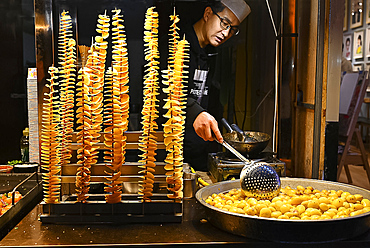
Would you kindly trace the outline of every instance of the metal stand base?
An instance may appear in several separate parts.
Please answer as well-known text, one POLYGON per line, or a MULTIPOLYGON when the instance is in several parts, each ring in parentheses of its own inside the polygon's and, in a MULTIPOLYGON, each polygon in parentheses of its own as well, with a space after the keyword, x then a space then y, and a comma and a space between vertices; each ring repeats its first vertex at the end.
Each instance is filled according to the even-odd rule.
POLYGON ((127 223, 161 223, 182 222, 182 201, 178 202, 170 200, 153 200, 150 202, 142 202, 139 200, 128 200, 128 198, 124 199, 119 203, 109 204, 105 202, 102 195, 102 199, 89 199, 89 203, 80 203, 73 201, 67 201, 55 204, 47 204, 44 202, 41 203, 42 209, 42 214, 40 217, 41 222, 45 223, 62 224, 101 224, 114 223, 118 224, 127 223))

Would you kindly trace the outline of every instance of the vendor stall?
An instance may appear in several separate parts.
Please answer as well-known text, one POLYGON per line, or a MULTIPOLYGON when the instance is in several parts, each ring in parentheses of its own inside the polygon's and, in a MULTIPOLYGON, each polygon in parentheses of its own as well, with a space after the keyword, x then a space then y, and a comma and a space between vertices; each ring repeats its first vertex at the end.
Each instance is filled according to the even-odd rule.
MULTIPOLYGON (((293 175, 291 164, 290 152, 283 152, 293 139, 289 140, 279 152, 277 139, 284 135, 276 128, 285 121, 276 119, 280 110, 285 115, 278 103, 283 95, 281 88, 287 83, 278 81, 279 42, 276 42, 274 80, 275 94, 274 107, 267 112, 270 117, 262 126, 268 126, 274 118, 271 136, 266 133, 230 129, 220 144, 226 149, 216 153, 208 153, 208 172, 195 171, 184 159, 187 109, 191 107, 187 95, 190 42, 179 34, 182 5, 173 1, 109 1, 35 0, 35 27, 36 31, 38 116, 31 115, 30 132, 32 140, 31 157, 39 157, 37 171, 22 178, 16 171, 0 176, 13 184, 2 197, 2 205, 7 208, 0 217, 0 247, 40 247, 89 246, 93 247, 156 246, 233 246, 240 245, 254 247, 322 247, 342 245, 357 247, 370 245, 370 191, 354 186, 321 180, 286 177, 293 175), (164 60, 166 64, 164 71, 160 65, 164 60), (279 155, 290 157, 280 160, 279 155)), ((305 165, 315 179, 323 173, 323 150, 320 146, 320 138, 324 133, 319 125, 326 120, 321 113, 321 102, 310 108, 315 110, 314 132, 315 146, 310 148, 311 159, 305 165)), ((240 23, 250 12, 249 5, 242 18, 232 11, 235 1, 223 1, 224 7, 222 11, 208 9, 220 33, 237 34, 240 28, 230 23, 240 23), (232 17, 233 21, 217 15, 224 10, 232 17)), ((357 84, 363 94, 369 81, 364 72, 357 84)), ((223 55, 223 60, 234 59, 235 51, 223 55)), ((317 44, 318 54, 322 60, 323 45, 317 44)), ((215 40, 222 44, 223 35, 216 35, 215 40)), ((283 129, 285 133, 293 124, 289 122, 283 129)), ((323 31, 324 23, 320 18, 319 31, 323 31)), ((202 101, 204 85, 197 101, 202 101)), ((319 84, 316 93, 321 96, 322 90, 319 84)), ((212 82, 217 85, 222 89, 222 82, 212 82)), ((319 6, 325 7, 324 1, 319 1, 319 6)), ((295 9, 295 1, 291 1, 291 7, 295 9)), ((272 20, 270 5, 266 2, 272 20)), ((296 101, 306 107, 310 104, 296 101)), ((193 1, 195 6, 203 1, 193 1)), ((228 98, 234 100, 233 92, 228 98)))
MULTIPOLYGON (((368 231, 361 235, 350 239, 338 242, 310 243, 280 243, 269 241, 264 241, 247 238, 224 231, 210 223, 204 207, 193 199, 184 201, 184 213, 182 223, 146 224, 112 225, 66 225, 42 224, 39 220, 41 207, 37 206, 0 242, 0 246, 5 247, 57 247, 74 246, 109 247, 118 247, 159 246, 163 245, 172 246, 190 246, 199 247, 200 245, 208 247, 225 246, 233 247, 237 246, 260 247, 302 247, 310 247, 314 246, 319 248, 324 247, 367 247, 370 241, 370 232, 368 231)), ((307 237, 309 237, 309 231, 305 230, 307 237)))

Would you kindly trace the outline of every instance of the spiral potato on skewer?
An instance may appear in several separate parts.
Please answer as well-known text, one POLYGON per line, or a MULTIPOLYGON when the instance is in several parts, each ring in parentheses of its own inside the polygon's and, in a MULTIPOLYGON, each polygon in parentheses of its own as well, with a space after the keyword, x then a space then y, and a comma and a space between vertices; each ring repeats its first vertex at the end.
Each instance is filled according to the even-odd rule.
POLYGON ((90 167, 98 162, 98 144, 101 133, 103 121, 103 116, 102 112, 105 63, 108 43, 105 39, 109 37, 109 24, 110 18, 105 14, 99 16, 97 27, 97 31, 100 35, 95 37, 95 42, 90 50, 85 67, 79 73, 79 77, 77 99, 77 121, 78 127, 77 142, 81 145, 77 151, 78 164, 82 165, 77 169, 76 181, 77 202, 86 202, 89 189, 90 177, 90 167))
POLYGON ((46 172, 42 176, 43 180, 44 198, 45 203, 59 203, 61 182, 60 173, 61 169, 60 160, 60 153, 59 120, 59 104, 57 91, 55 89, 56 84, 55 80, 58 79, 57 72, 58 74, 58 69, 54 67, 49 67, 49 73, 52 78, 47 79, 50 83, 46 86, 50 92, 46 92, 43 104, 42 117, 41 140, 41 166, 46 172))
POLYGON ((171 26, 169 31, 170 31, 169 35, 172 37, 169 40, 169 48, 168 67, 168 71, 164 72, 167 74, 169 73, 167 72, 173 72, 175 60, 175 55, 177 50, 177 46, 179 38, 180 38, 178 32, 176 31, 180 29, 177 26, 177 24, 180 20, 179 16, 175 14, 175 8, 174 11, 173 15, 170 15, 170 19, 172 22, 171 26))
POLYGON ((105 123, 108 127, 104 131, 104 143, 108 150, 103 152, 105 153, 104 160, 109 171, 105 171, 105 173, 110 176, 104 177, 109 181, 105 183, 106 185, 105 190, 107 194, 105 196, 106 202, 111 203, 116 203, 121 201, 121 186, 118 180, 121 175, 120 169, 124 160, 122 145, 126 141, 122 139, 123 131, 118 122, 120 118, 120 105, 117 99, 119 96, 119 88, 115 82, 113 82, 113 73, 111 67, 106 73, 105 84, 106 89, 105 94, 107 97, 105 107, 104 115, 105 119, 105 123))
POLYGON ((185 39, 178 41, 179 36, 178 36, 176 23, 180 20, 175 14, 169 17, 174 21, 170 29, 172 37, 170 40, 170 55, 168 61, 168 70, 164 71, 163 77, 167 80, 162 81, 168 87, 163 90, 167 95, 166 103, 163 108, 168 110, 164 117, 168 119, 164 125, 163 123, 164 137, 164 142, 166 147, 167 155, 165 160, 166 180, 168 186, 167 189, 172 193, 167 196, 172 199, 180 199, 184 196, 182 192, 183 186, 183 140, 185 120, 185 113, 183 110, 186 104, 186 92, 184 84, 186 78, 186 74, 184 62, 190 57, 187 54, 189 48, 189 44, 185 39))
MULTIPOLYGON (((89 75, 92 82, 91 93, 91 99, 92 121, 93 123, 92 134, 94 138, 94 142, 95 144, 99 142, 99 138, 101 134, 103 121, 103 115, 102 111, 103 101, 103 97, 104 77, 106 57, 108 44, 106 40, 109 35, 109 25, 110 17, 104 14, 105 15, 99 15, 97 27, 96 31, 101 35, 96 36, 95 39, 94 48, 91 55, 88 55, 92 61, 91 72, 89 75)), ((88 62, 86 67, 91 66, 88 62)), ((95 155, 96 160, 98 155, 95 155)))
POLYGON ((74 113, 74 95, 76 71, 76 43, 72 36, 72 21, 70 16, 67 11, 62 11, 60 19, 60 23, 58 48, 59 64, 60 92, 60 100, 61 104, 60 106, 61 128, 60 127, 61 135, 61 164, 64 165, 69 164, 71 156, 71 146, 73 129, 74 113))
POLYGON ((151 201, 152 192, 153 190, 156 155, 157 143, 155 134, 158 127, 156 120, 158 116, 157 103, 156 105, 159 85, 158 84, 159 55, 158 46, 158 13, 155 11, 153 6, 147 10, 144 26, 144 34, 145 60, 148 62, 145 66, 147 67, 145 76, 144 77, 144 105, 142 111, 142 123, 143 127, 142 134, 140 137, 139 149, 144 153, 140 155, 143 158, 139 161, 142 165, 138 166, 144 170, 139 172, 142 176, 142 180, 139 184, 139 193, 144 201, 151 201))
POLYGON ((77 97, 76 99, 78 108, 76 112, 77 124, 77 141, 79 145, 77 152, 77 163, 81 166, 77 168, 76 181, 77 202, 86 202, 87 198, 87 194, 90 188, 89 184, 90 180, 90 171, 91 165, 95 164, 94 157, 93 159, 92 153, 94 153, 96 148, 93 145, 93 138, 90 132, 92 127, 90 99, 90 89, 91 85, 88 74, 85 72, 86 68, 84 68, 79 71, 77 87, 77 97))
POLYGON ((122 17, 120 14, 121 10, 116 9, 111 12, 115 13, 112 18, 113 31, 112 36, 113 42, 112 61, 113 69, 108 70, 106 74, 105 91, 106 101, 104 114, 106 127, 104 131, 104 142, 108 150, 104 152, 104 160, 109 171, 104 172, 109 176, 105 177, 108 181, 105 188, 106 194, 105 198, 107 203, 116 203, 121 201, 121 184, 118 180, 121 175, 121 168, 125 161, 126 137, 124 133, 128 128, 129 107, 128 82, 128 60, 126 38, 124 33, 124 29, 122 17))

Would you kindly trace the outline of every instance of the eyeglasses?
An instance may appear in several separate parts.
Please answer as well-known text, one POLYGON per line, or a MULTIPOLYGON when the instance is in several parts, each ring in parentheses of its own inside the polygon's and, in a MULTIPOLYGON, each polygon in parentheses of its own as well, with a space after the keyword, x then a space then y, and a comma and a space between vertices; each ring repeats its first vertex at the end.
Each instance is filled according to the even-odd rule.
POLYGON ((223 30, 228 30, 230 29, 229 33, 232 35, 238 35, 239 31, 239 30, 238 26, 234 26, 230 25, 230 24, 226 19, 221 17, 212 9, 213 13, 220 19, 220 25, 223 30))

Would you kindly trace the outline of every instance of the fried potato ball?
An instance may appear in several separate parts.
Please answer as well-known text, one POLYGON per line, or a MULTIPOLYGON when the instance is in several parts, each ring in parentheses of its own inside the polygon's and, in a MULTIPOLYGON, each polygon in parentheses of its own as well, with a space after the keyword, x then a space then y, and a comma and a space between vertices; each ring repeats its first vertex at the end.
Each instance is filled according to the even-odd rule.
POLYGON ((299 220, 324 220, 329 219, 344 218, 370 212, 370 200, 365 198, 360 194, 351 194, 347 192, 331 190, 324 190, 320 191, 311 187, 304 187, 299 185, 295 190, 289 186, 282 188, 280 194, 271 200, 258 200, 254 198, 247 198, 240 189, 233 189, 225 193, 213 194, 206 199, 206 203, 222 210, 245 215, 256 216, 267 218, 299 220))

